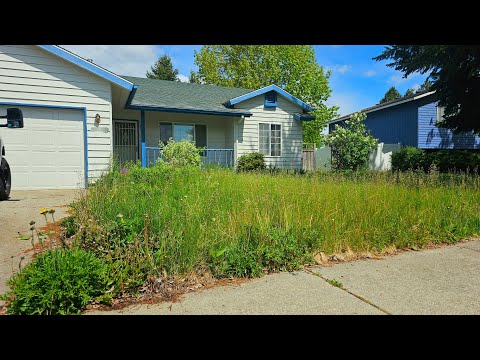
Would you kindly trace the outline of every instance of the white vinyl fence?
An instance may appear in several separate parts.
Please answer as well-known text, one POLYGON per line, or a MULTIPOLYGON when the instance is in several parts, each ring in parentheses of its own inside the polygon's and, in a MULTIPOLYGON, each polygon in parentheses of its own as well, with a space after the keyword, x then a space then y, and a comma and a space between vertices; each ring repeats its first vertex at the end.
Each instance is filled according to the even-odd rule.
MULTIPOLYGON (((398 152, 401 148, 401 144, 389 144, 379 143, 377 149, 371 153, 368 162, 368 168, 371 170, 378 170, 383 171, 391 169, 391 157, 393 153, 398 152)), ((331 149, 328 147, 324 147, 322 148, 314 150, 315 158, 315 168, 327 170, 331 168, 331 149)))

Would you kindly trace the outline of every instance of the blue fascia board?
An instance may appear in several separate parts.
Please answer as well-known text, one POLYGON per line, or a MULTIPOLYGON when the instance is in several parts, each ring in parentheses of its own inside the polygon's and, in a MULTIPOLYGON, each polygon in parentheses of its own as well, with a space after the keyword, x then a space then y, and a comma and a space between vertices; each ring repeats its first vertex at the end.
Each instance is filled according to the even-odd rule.
POLYGON ((266 93, 270 91, 274 91, 286 98, 288 100, 296 104, 301 107, 306 111, 312 111, 313 108, 276 85, 273 84, 257 90, 256 90, 238 97, 232 99, 223 104, 227 107, 230 107, 236 104, 252 98, 266 93))
POLYGON ((130 105, 125 108, 135 110, 142 110, 159 111, 168 112, 187 113, 191 113, 212 115, 233 116, 244 116, 249 117, 253 115, 252 113, 248 112, 230 112, 218 110, 189 109, 181 108, 165 107, 150 105, 130 105))
POLYGON ((294 113, 293 118, 295 119, 293 120, 304 121, 311 121, 316 119, 316 116, 312 114, 304 114, 294 113))
POLYGON ((130 106, 133 99, 138 88, 138 85, 134 85, 128 97, 125 105, 125 109, 126 109, 130 106))
POLYGON ((109 71, 98 66, 60 47, 53 45, 36 45, 40 48, 64 59, 65 60, 77 65, 82 68, 99 76, 106 80, 114 83, 130 91, 134 88, 134 84, 109 71))
POLYGON ((84 134, 83 138, 84 142, 84 150, 85 182, 85 188, 88 188, 88 145, 87 122, 87 107, 67 106, 54 105, 42 104, 20 103, 14 102, 0 102, 0 105, 17 106, 30 107, 51 108, 56 109, 83 110, 83 130, 84 134))

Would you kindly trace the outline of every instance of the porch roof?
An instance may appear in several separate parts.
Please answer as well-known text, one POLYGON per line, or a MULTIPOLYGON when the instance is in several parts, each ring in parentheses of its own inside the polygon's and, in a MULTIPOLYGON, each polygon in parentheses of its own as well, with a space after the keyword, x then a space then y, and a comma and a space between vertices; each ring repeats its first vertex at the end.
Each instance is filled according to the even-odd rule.
POLYGON ((220 115, 235 116, 250 116, 253 114, 245 110, 228 108, 223 104, 233 98, 243 95, 252 91, 251 89, 218 86, 152 79, 127 76, 121 76, 136 85, 127 103, 126 107, 132 109, 165 111, 220 115))

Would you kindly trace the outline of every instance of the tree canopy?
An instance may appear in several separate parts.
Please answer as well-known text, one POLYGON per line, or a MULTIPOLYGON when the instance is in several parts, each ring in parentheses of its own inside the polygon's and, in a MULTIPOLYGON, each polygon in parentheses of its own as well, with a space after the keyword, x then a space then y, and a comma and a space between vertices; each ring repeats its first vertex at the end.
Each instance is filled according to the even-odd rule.
POLYGON ((190 74, 190 82, 197 82, 216 85, 257 89, 271 84, 275 84, 315 108, 316 120, 304 123, 303 126, 304 142, 322 143, 321 131, 327 121, 337 116, 338 107, 328 107, 325 103, 330 96, 331 92, 328 82, 330 71, 326 71, 317 63, 313 46, 303 45, 208 45, 195 52, 195 63, 198 67, 198 71, 190 74))
POLYGON ((407 89, 403 97, 406 97, 414 95, 415 93, 414 89, 410 88, 408 89, 407 89))
POLYGON ((431 83, 431 90, 435 90, 438 100, 438 105, 444 107, 444 120, 438 123, 438 126, 451 129, 456 133, 463 131, 473 131, 480 135, 480 108, 477 103, 480 98, 480 45, 389 45, 379 56, 372 58, 376 60, 392 60, 386 65, 403 72, 405 77, 415 72, 423 74, 429 73, 428 79, 431 83))
POLYGON ((174 69, 172 62, 171 57, 167 55, 163 55, 157 60, 153 66, 151 66, 151 71, 147 71, 146 76, 151 79, 156 79, 174 81, 179 81, 178 77, 178 69, 174 69))
POLYGON ((383 98, 381 99, 379 103, 381 104, 386 102, 398 99, 402 97, 400 93, 398 91, 393 85, 385 94, 383 98))

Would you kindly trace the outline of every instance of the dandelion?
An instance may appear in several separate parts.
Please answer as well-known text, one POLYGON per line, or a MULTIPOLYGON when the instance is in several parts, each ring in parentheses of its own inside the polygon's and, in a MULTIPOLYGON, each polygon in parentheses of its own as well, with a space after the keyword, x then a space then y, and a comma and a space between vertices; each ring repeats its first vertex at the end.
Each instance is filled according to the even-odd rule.
POLYGON ((43 208, 40 210, 40 214, 43 215, 44 215, 48 212, 47 209, 43 208))
POLYGON ((55 210, 54 208, 51 208, 48 210, 49 211, 47 212, 51 214, 53 223, 55 224, 55 221, 54 216, 55 210))

